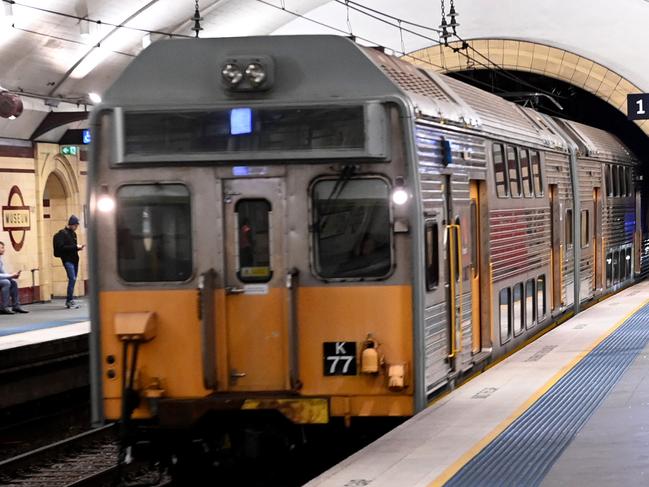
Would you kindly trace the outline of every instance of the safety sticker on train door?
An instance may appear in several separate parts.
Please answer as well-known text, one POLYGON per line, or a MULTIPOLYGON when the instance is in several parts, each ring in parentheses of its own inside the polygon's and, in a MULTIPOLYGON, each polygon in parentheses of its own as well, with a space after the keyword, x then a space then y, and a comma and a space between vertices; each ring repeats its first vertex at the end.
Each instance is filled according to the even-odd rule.
POLYGON ((323 342, 323 354, 324 360, 323 367, 325 376, 342 375, 357 375, 356 354, 356 342, 323 342))

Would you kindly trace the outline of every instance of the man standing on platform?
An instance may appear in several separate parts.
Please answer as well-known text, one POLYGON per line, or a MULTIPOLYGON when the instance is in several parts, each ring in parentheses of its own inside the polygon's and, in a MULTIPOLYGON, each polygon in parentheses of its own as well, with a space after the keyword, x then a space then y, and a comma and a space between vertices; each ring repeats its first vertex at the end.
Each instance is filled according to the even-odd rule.
POLYGON ((5 247, 3 242, 0 242, 0 290, 2 298, 2 302, 0 305, 0 314, 29 313, 20 306, 17 280, 22 272, 7 273, 4 268, 3 256, 5 251, 5 247), (10 310, 10 297, 13 306, 10 310))
POLYGON ((78 245, 76 231, 79 224, 79 220, 77 216, 71 214, 67 226, 59 231, 54 237, 53 241, 54 251, 54 256, 61 258, 68 278, 67 294, 66 299, 66 308, 76 308, 81 307, 74 300, 74 289, 78 273, 79 256, 78 252, 83 249, 86 245, 78 245))

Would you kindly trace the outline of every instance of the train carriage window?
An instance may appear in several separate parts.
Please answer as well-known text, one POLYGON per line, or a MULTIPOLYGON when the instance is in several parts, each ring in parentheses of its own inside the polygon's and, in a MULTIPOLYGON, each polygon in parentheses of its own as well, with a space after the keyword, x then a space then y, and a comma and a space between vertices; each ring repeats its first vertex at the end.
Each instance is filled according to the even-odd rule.
POLYGON ((613 260, 612 253, 608 253, 606 256, 606 287, 609 288, 612 286, 612 282, 613 270, 612 272, 613 260))
POLYGON ((117 191, 117 251, 118 271, 121 278, 128 282, 145 282, 184 281, 190 278, 193 272, 192 253, 190 192, 184 185, 178 184, 124 185, 117 191))
POLYGON ((513 288, 513 326, 514 336, 518 336, 522 332, 524 328, 524 312, 523 283, 518 283, 513 288))
POLYGON ((425 248, 426 270, 426 287, 429 292, 438 286, 439 280, 439 253, 438 249, 439 243, 438 225, 437 222, 427 222, 425 233, 425 248))
POLYGON ((627 196, 627 187, 626 183, 627 179, 626 175, 627 169, 625 166, 619 166, 620 189, 620 196, 624 197, 627 196))
POLYGON ((633 168, 629 167, 628 167, 626 172, 627 178, 627 195, 629 196, 633 196, 634 194, 633 179, 633 168))
POLYGON ((242 199, 237 202, 235 209, 237 216, 237 229, 238 267, 237 276, 243 283, 253 283, 268 282, 272 277, 270 257, 270 219, 271 205, 267 200, 259 199, 242 199))
POLYGON ((565 228, 565 240, 566 246, 571 246, 573 243, 573 213, 572 209, 566 209, 565 228))
POLYGON ((312 190, 313 206, 313 225, 315 272, 319 277, 326 279, 339 279, 380 278, 387 277, 392 268, 392 237, 389 198, 389 187, 386 181, 377 177, 352 179, 340 178, 336 180, 324 179, 315 183, 312 190))
POLYGON ((499 294, 500 336, 501 344, 506 343, 511 337, 512 332, 511 313, 511 292, 510 288, 503 288, 499 294))
POLYGON ((521 184, 520 171, 517 153, 517 149, 512 146, 507 146, 507 162, 509 179, 511 195, 513 197, 521 197, 521 189, 520 191, 521 184))
POLYGON ((620 195, 620 191, 619 170, 619 166, 615 165, 613 165, 611 174, 612 180, 613 196, 615 197, 619 197, 620 195))
POLYGON ((632 274, 632 261, 631 248, 627 248, 625 252, 625 264, 626 270, 625 275, 626 279, 630 278, 632 274))
POLYGON ((526 282, 525 291, 525 318, 526 326, 528 329, 534 326, 536 319, 536 302, 535 283, 535 279, 530 279, 526 282))
POLYGON ((530 165, 529 151, 526 149, 522 149, 519 151, 520 163, 521 175, 523 194, 526 197, 534 197, 534 189, 533 184, 532 171, 530 165))
POLYGON ((496 189, 497 196, 501 198, 507 197, 509 194, 509 189, 507 173, 505 164, 503 144, 494 144, 493 149, 494 170, 496 189))
POLYGON ((604 166, 604 176, 606 188, 607 196, 612 197, 613 195, 613 190, 611 176, 611 167, 607 164, 605 165, 604 166))
POLYGON ((530 151, 530 161, 532 169, 532 173, 535 193, 537 197, 542 197, 544 193, 543 189, 543 185, 541 169, 540 158, 540 153, 537 151, 530 151))
POLYGON ((546 292, 546 279, 545 275, 542 275, 537 278, 537 310, 538 308, 537 317, 537 322, 539 323, 543 320, 545 316, 547 311, 546 292))
POLYGON ((589 236, 590 238, 589 229, 590 225, 589 224, 589 210, 581 210, 581 217, 580 221, 581 231, 581 248, 585 248, 589 246, 589 236))

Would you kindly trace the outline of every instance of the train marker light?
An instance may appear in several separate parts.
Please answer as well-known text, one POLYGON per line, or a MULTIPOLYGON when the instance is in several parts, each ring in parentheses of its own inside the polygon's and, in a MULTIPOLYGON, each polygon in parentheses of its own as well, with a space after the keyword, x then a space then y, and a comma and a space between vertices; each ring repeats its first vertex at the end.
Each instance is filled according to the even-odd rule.
POLYGON ((107 213, 112 212, 115 207, 115 200, 111 196, 107 195, 103 195, 98 198, 97 204, 97 208, 100 212, 107 213))

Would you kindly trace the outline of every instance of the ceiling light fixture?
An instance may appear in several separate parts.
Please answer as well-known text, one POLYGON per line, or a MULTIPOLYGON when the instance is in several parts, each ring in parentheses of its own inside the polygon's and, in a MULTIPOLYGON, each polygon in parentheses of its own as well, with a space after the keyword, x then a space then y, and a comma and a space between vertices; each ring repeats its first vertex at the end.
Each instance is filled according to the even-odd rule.
POLYGON ((4 3, 4 15, 6 19, 11 20, 12 20, 14 16, 13 9, 14 0, 5 0, 4 3))
POLYGON ((92 92, 87 94, 90 100, 93 104, 97 104, 101 103, 102 99, 101 96, 96 93, 92 92))
POLYGON ((81 18, 80 23, 80 33, 81 37, 85 38, 89 37, 90 33, 90 23, 86 20, 81 18))

